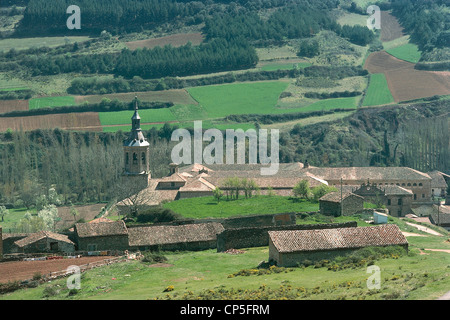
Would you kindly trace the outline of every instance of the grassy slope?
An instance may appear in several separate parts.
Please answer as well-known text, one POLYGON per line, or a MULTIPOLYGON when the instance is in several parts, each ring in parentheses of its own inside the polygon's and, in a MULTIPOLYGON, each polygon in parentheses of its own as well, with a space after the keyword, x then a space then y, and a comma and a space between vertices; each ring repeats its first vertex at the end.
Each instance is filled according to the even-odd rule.
POLYGON ((322 267, 295 268, 286 272, 260 275, 228 277, 232 274, 244 269, 251 269, 256 267, 260 261, 268 259, 268 247, 246 249, 244 254, 230 255, 210 250, 194 252, 164 253, 168 260, 169 266, 156 268, 140 262, 122 263, 95 269, 83 274, 81 282, 81 290, 75 295, 69 297, 65 279, 57 280, 32 289, 21 290, 11 294, 0 296, 0 300, 19 299, 38 300, 44 298, 44 289, 48 287, 56 288, 60 292, 49 299, 93 299, 98 300, 167 299, 195 299, 202 293, 210 296, 215 293, 226 290, 243 290, 234 296, 235 299, 257 299, 264 296, 264 290, 259 288, 264 285, 266 290, 271 289, 276 291, 274 298, 293 297, 300 299, 366 299, 371 300, 410 299, 416 300, 435 299, 448 291, 448 253, 440 252, 431 252, 427 255, 420 255, 418 247, 428 247, 429 243, 440 243, 440 248, 450 248, 450 244, 445 244, 443 237, 408 237, 411 253, 397 259, 389 258, 375 261, 381 272, 381 288, 377 290, 369 290, 366 285, 369 275, 365 266, 335 271, 322 267), (169 286, 173 286, 174 290, 168 293, 162 292, 169 286), (255 290, 251 296, 250 290, 255 290))
POLYGON ((386 52, 399 59, 409 62, 413 63, 417 63, 420 59, 421 57, 421 53, 418 49, 417 45, 409 43, 403 45, 389 49, 386 50, 386 52))
POLYGON ((29 104, 29 109, 36 109, 50 107, 54 107, 71 106, 76 104, 75 99, 73 96, 60 96, 58 97, 48 97, 36 98, 30 99, 29 104))

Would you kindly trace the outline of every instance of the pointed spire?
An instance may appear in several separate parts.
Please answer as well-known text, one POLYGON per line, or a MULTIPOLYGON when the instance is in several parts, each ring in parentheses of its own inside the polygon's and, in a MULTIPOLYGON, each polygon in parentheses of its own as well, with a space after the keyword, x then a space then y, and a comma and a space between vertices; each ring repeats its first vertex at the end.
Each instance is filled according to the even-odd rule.
POLYGON ((139 110, 138 109, 138 98, 136 94, 135 99, 135 111, 139 110))

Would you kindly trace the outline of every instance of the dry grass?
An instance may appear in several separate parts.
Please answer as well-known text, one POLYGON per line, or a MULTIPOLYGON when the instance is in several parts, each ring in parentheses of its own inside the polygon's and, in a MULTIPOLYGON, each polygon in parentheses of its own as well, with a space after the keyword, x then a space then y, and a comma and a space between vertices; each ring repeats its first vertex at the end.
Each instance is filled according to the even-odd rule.
POLYGON ((184 45, 190 42, 194 45, 199 45, 203 42, 204 38, 201 33, 180 33, 177 34, 156 38, 126 42, 126 46, 131 50, 134 50, 140 48, 146 48, 150 49, 154 48, 158 46, 163 47, 167 45, 171 45, 173 47, 179 47, 184 45))

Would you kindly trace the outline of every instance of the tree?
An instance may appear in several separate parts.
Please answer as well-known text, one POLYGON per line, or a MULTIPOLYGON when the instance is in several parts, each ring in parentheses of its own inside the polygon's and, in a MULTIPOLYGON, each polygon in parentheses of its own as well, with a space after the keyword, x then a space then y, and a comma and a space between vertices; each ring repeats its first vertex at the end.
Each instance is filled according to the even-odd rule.
POLYGON ((293 189, 293 193, 296 198, 309 198, 311 193, 308 180, 303 179, 296 184, 293 189))
POLYGON ((70 208, 70 214, 74 217, 74 221, 76 221, 76 217, 78 214, 78 212, 76 208, 72 205, 70 208))
POLYGON ((4 206, 0 206, 0 215, 2 218, 2 222, 4 221, 4 217, 9 214, 9 210, 5 208, 7 207, 4 206))
POLYGON ((311 190, 313 197, 313 201, 318 202, 321 197, 331 192, 336 191, 337 191, 337 189, 333 187, 325 185, 326 184, 322 184, 318 186, 311 189, 311 190))
POLYGON ((218 204, 223 196, 223 192, 220 188, 216 187, 213 192, 213 194, 214 198, 217 200, 218 204))

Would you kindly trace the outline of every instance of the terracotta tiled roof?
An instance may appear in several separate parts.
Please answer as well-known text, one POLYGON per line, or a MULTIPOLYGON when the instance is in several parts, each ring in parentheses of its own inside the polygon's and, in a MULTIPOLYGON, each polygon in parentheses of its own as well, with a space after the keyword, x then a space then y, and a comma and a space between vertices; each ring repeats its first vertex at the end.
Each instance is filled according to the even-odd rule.
MULTIPOLYGON (((341 192, 339 191, 337 192, 332 192, 328 193, 320 198, 319 200, 321 201, 336 202, 340 203, 341 199, 341 192)), ((362 199, 364 198, 360 196, 352 193, 350 192, 343 192, 342 195, 342 199, 345 199, 350 196, 354 196, 362 199)))
POLYGON ((126 235, 128 232, 126 227, 124 221, 121 220, 112 222, 88 223, 76 223, 75 228, 77 235, 81 238, 86 237, 107 236, 122 235, 126 235))
POLYGON ((108 222, 112 222, 114 221, 104 217, 99 217, 101 218, 94 219, 88 222, 89 223, 93 223, 108 222))
POLYGON ((405 237, 400 230, 397 225, 391 224, 367 227, 358 227, 330 229, 297 230, 269 231, 269 236, 277 251, 282 252, 301 252, 327 250, 347 249, 355 249, 370 246, 407 245, 408 243, 405 237))
POLYGON ((444 177, 443 173, 442 173, 438 171, 434 171, 426 173, 431 177, 432 180, 431 183, 431 187, 434 188, 447 188, 447 184, 444 177))
POLYGON ((128 229, 129 235, 129 244, 131 247, 142 246, 146 246, 181 243, 186 242, 211 241, 216 240, 216 235, 224 230, 223 226, 219 223, 200 223, 198 224, 191 224, 175 226, 159 226, 137 227, 128 229))
POLYGON ((48 231, 39 231, 41 232, 34 233, 22 239, 16 241, 13 243, 19 247, 23 247, 40 240, 46 238, 54 239, 55 240, 68 243, 70 244, 74 244, 73 242, 69 240, 68 236, 55 233, 48 231))
POLYGON ((340 180, 341 178, 344 180, 367 180, 374 181, 383 180, 387 181, 396 180, 431 180, 431 178, 426 174, 410 168, 404 167, 341 167, 339 168, 310 168, 304 169, 316 176, 328 181, 329 180, 340 180))

